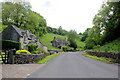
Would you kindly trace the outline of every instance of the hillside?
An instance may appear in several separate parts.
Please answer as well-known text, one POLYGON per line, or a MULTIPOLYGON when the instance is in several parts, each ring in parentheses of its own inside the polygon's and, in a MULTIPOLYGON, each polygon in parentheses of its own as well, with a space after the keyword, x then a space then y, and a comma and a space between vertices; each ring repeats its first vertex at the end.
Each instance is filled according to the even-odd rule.
MULTIPOLYGON (((49 50, 61 50, 59 48, 55 48, 53 47, 51 42, 54 38, 55 37, 58 39, 63 39, 67 38, 65 39, 69 38, 67 36, 63 36, 51 33, 48 33, 46 34, 41 37, 40 36, 40 41, 45 45, 47 46, 49 50)), ((77 50, 83 50, 83 49, 85 45, 85 43, 80 41, 78 38, 76 41, 77 42, 77 46, 78 46, 77 50)))
POLYGON ((113 52, 120 53, 120 38, 117 39, 109 43, 105 44, 105 45, 100 47, 100 48, 93 49, 93 51, 102 52, 113 52))
POLYGON ((49 33, 48 33, 46 34, 41 37, 40 36, 40 41, 45 45, 47 46, 49 50, 61 50, 58 48, 54 48, 52 45, 51 40, 52 42, 55 36, 57 39, 63 39, 67 38, 67 36, 63 36, 55 34, 49 33))

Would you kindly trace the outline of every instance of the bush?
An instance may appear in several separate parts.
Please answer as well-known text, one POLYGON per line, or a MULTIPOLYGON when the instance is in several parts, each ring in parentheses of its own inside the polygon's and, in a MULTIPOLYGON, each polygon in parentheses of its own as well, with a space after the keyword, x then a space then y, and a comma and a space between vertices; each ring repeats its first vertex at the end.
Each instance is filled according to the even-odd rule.
POLYGON ((70 40, 70 45, 69 46, 74 48, 75 51, 77 47, 76 41, 74 40, 70 40))
MULTIPOLYGON (((21 49, 21 43, 9 40, 2 40, 2 50, 14 49, 18 50, 21 49)), ((0 41, 1 41, 1 40, 0 39, 0 41)))
POLYGON ((99 45, 93 47, 95 50, 95 48, 99 48, 101 46, 99 45))
POLYGON ((28 50, 17 50, 16 53, 20 53, 31 54, 28 50))
POLYGON ((67 51, 67 46, 62 46, 62 50, 64 51, 67 51))
POLYGON ((26 46, 28 46, 28 50, 32 53, 37 50, 38 45, 34 44, 35 43, 31 43, 26 46))
POLYGON ((37 50, 37 54, 43 53, 47 53, 42 47, 38 47, 37 50))
POLYGON ((73 47, 69 47, 68 45, 67 50, 74 50, 74 48, 73 47))
POLYGON ((80 51, 84 51, 84 49, 82 48, 77 48, 76 50, 80 51))

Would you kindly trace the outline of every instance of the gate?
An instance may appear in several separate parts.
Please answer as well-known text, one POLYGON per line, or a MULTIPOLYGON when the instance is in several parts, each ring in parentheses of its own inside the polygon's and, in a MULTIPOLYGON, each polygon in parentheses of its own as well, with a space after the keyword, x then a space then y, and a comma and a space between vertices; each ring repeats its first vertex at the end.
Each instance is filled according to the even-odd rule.
POLYGON ((8 54, 8 50, 1 50, 0 53, 0 63, 8 63, 8 57, 9 59, 8 54))
POLYGON ((13 56, 15 53, 15 49, 10 49, 12 50, 0 50, 0 63, 7 64, 13 64, 14 63, 13 56))

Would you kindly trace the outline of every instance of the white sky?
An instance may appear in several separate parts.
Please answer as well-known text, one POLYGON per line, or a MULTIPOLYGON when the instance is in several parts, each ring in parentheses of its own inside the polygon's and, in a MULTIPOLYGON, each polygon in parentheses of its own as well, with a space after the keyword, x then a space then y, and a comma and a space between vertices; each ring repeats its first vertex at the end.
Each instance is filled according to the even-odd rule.
POLYGON ((86 28, 92 27, 93 25, 92 26, 92 21, 96 13, 97 15, 98 11, 100 8, 104 0, 29 0, 29 2, 30 2, 32 6, 32 10, 39 13, 46 19, 47 23, 47 25, 51 27, 58 28, 60 26, 62 26, 62 28, 68 31, 72 29, 77 31, 77 33, 82 32, 84 32, 86 28))

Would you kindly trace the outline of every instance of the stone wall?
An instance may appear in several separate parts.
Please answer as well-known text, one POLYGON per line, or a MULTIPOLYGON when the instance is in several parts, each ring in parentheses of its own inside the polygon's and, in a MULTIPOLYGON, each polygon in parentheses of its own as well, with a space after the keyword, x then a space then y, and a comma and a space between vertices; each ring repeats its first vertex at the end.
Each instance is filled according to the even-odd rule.
POLYGON ((119 55, 120 53, 116 53, 108 52, 98 52, 86 51, 87 54, 95 56, 100 57, 112 58, 116 60, 117 63, 119 59, 119 55))
POLYGON ((14 64, 22 64, 35 63, 40 60, 41 60, 45 57, 49 55, 50 54, 15 54, 14 57, 13 62, 14 60, 14 64))

